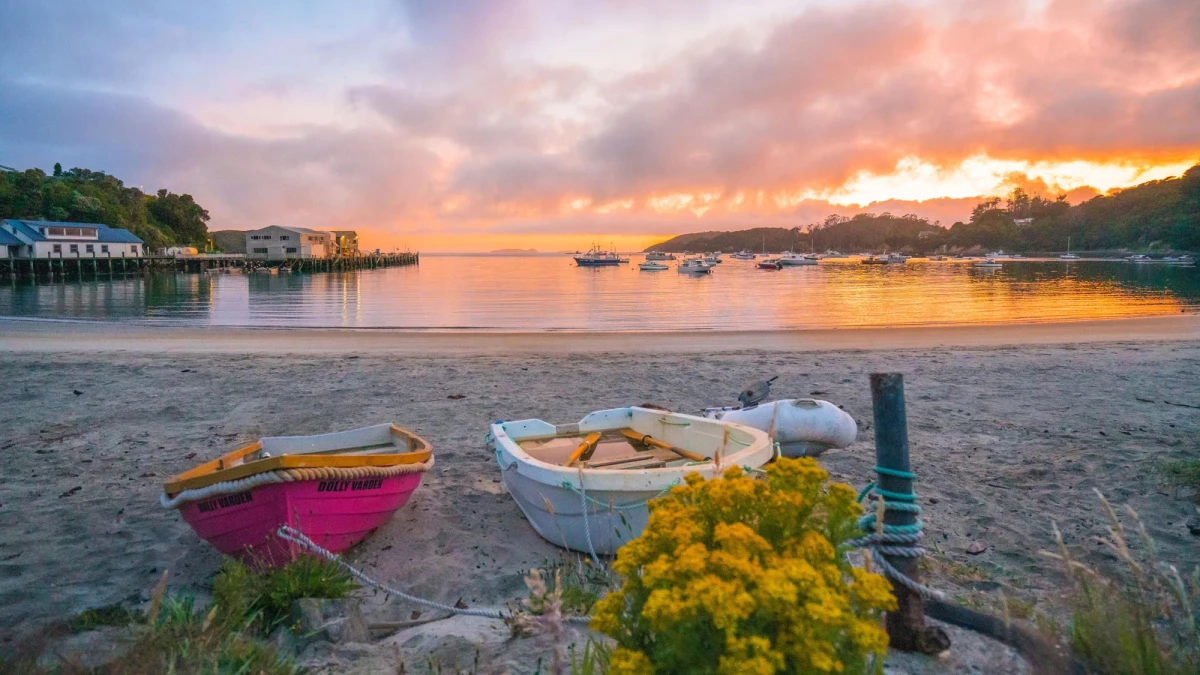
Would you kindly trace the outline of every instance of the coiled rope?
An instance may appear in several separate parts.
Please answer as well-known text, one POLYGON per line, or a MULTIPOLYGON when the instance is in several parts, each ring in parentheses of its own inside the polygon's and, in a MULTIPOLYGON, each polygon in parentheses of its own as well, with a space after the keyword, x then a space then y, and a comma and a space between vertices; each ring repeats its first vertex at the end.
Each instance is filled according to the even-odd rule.
MULTIPOLYGON (((919 558, 925 556, 925 550, 919 545, 923 536, 923 521, 917 516, 914 523, 906 525, 893 525, 877 522, 877 513, 871 512, 860 517, 858 523, 860 530, 872 533, 847 543, 852 547, 869 549, 872 561, 884 572, 886 577, 904 586, 923 598, 945 601, 947 597, 944 593, 920 584, 901 572, 888 561, 885 556, 919 558)), ((870 482, 858 495, 859 503, 872 496, 882 502, 884 511, 920 514, 922 509, 916 502, 916 493, 911 491, 905 493, 893 492, 880 488, 876 482, 870 482)), ((875 471, 879 474, 916 481, 916 473, 876 466, 875 471)))
POLYGON ((262 485, 309 480, 354 480, 366 478, 383 478, 427 471, 433 468, 435 458, 431 457, 424 462, 386 466, 293 468, 266 472, 231 481, 224 481, 200 488, 185 490, 173 496, 164 493, 160 495, 160 505, 167 509, 177 508, 187 502, 204 500, 218 495, 240 493, 262 485))
MULTIPOLYGON (((360 570, 347 563, 339 556, 318 545, 300 531, 285 525, 277 530, 276 535, 338 565, 342 569, 363 584, 421 606, 453 614, 503 620, 512 616, 511 612, 507 614, 500 609, 488 608, 466 608, 441 603, 410 594, 372 579, 360 570)), ((574 623, 589 623, 590 616, 567 615, 564 620, 574 623)))

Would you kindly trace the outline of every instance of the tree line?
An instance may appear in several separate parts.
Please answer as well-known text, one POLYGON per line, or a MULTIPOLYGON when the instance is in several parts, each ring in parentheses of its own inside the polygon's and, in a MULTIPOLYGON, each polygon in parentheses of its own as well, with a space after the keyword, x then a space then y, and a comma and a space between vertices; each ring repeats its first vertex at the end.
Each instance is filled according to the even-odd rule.
POLYGON ((976 204, 968 221, 955 223, 949 229, 920 216, 864 213, 849 217, 831 215, 820 222, 792 228, 760 228, 731 232, 707 232, 682 235, 647 249, 671 252, 711 250, 722 251, 838 250, 848 252, 889 250, 910 253, 989 251, 999 249, 1025 253, 1054 252, 1071 248, 1078 251, 1200 251, 1200 164, 1178 177, 1149 182, 1108 195, 1095 197, 1072 207, 1063 195, 1051 199, 1016 188, 1004 198, 992 198, 976 204))
POLYGON ((17 219, 97 223, 128 230, 143 240, 149 249, 175 245, 192 245, 202 248, 207 244, 209 213, 188 194, 176 194, 162 188, 153 194, 145 194, 138 188, 126 187, 121 180, 104 172, 75 168, 64 171, 60 164, 56 164, 52 176, 39 169, 0 172, 0 219, 17 219))

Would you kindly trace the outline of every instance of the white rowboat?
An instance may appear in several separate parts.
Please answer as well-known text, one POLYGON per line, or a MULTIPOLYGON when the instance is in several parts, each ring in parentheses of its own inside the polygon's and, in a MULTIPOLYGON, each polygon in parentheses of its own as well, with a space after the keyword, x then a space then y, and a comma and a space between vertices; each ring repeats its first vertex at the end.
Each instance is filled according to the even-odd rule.
POLYGON ((639 407, 631 407, 593 412, 575 424, 554 425, 537 419, 492 424, 488 438, 500 467, 503 483, 538 534, 552 543, 576 551, 612 556, 620 546, 640 535, 648 521, 647 501, 664 494, 673 486, 683 484, 685 475, 696 472, 706 479, 717 477, 733 466, 759 469, 774 457, 773 443, 765 432, 730 422, 639 407), (579 454, 589 442, 592 449, 579 454))

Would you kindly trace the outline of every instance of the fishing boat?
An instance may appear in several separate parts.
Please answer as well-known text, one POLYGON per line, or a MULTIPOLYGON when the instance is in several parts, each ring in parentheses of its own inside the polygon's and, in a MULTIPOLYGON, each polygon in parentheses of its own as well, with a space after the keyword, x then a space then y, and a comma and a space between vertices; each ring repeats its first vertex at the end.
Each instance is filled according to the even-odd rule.
POLYGON ((625 543, 639 536, 648 522, 647 502, 684 482, 684 476, 695 472, 710 480, 734 466, 758 470, 773 458, 773 445, 765 432, 735 423, 639 407, 627 407, 591 413, 575 424, 554 425, 537 419, 495 423, 490 427, 487 442, 496 457, 504 485, 538 534, 553 544, 581 552, 610 556, 625 543))
POLYGON ((909 260, 909 256, 904 255, 896 253, 891 253, 886 256, 885 260, 887 264, 905 264, 909 260))
POLYGON ((658 261, 675 260, 676 258, 675 254, 656 251, 651 251, 646 254, 646 261, 658 261))
POLYGON ((661 262, 649 260, 640 264, 638 268, 642 271, 663 271, 669 269, 667 265, 661 262))
POLYGON ((755 260, 757 257, 757 255, 747 250, 743 250, 737 253, 731 254, 731 259, 744 260, 755 260))
POLYGON ((713 265, 723 263, 723 261, 720 256, 720 253, 707 253, 703 258, 704 262, 713 265))
POLYGON ((388 520, 405 503, 420 484, 422 473, 433 467, 432 449, 428 442, 407 430, 389 423, 349 431, 312 436, 266 437, 173 477, 165 483, 161 501, 164 508, 176 508, 196 533, 223 553, 254 562, 277 565, 291 561, 302 551, 274 535, 282 524, 297 529, 324 548, 338 554, 356 544, 388 520))
POLYGON ((782 255, 779 259, 780 264, 784 266, 806 266, 817 265, 818 261, 805 255, 792 252, 789 252, 782 255))
POLYGON ((715 265, 699 258, 689 258, 680 263, 677 267, 678 273, 699 274, 710 274, 715 265))
POLYGON ((859 263, 866 265, 885 265, 889 263, 886 257, 881 257, 873 255, 869 255, 869 256, 862 259, 859 263))
POLYGON ((973 264, 973 267, 984 269, 997 269, 1002 267, 1002 264, 991 258, 985 258, 985 259, 978 261, 973 264))
POLYGON ((758 262, 756 266, 760 269, 775 270, 782 270, 782 265, 778 259, 765 259, 758 262))
POLYGON ((624 262, 628 262, 628 259, 622 260, 615 252, 604 252, 597 245, 584 254, 573 257, 578 266, 603 266, 618 265, 624 262))

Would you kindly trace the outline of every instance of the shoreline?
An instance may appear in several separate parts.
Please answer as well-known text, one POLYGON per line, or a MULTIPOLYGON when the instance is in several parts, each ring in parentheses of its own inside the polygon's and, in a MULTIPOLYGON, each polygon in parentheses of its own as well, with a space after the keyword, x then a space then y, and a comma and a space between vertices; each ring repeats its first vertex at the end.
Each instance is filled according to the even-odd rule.
POLYGON ((433 354, 645 353, 700 353, 754 351, 818 352, 822 351, 914 349, 945 347, 991 347, 1111 342, 1200 340, 1200 314, 1184 314, 1154 317, 999 325, 950 325, 911 327, 795 330, 680 332, 565 331, 557 332, 442 331, 360 328, 304 328, 188 327, 83 321, 0 318, 0 350, 7 352, 121 352, 146 353, 433 354))

